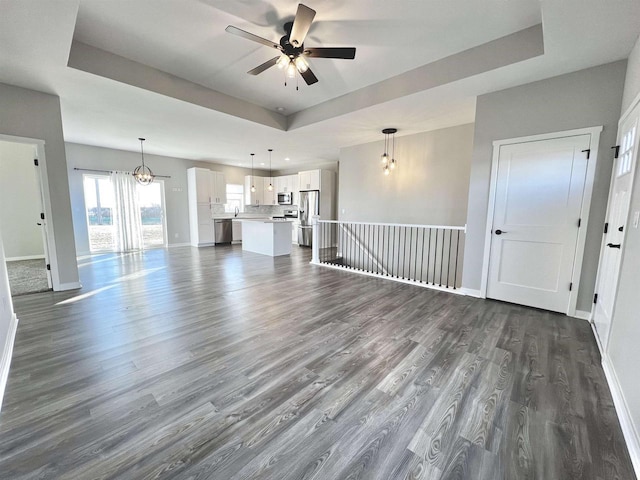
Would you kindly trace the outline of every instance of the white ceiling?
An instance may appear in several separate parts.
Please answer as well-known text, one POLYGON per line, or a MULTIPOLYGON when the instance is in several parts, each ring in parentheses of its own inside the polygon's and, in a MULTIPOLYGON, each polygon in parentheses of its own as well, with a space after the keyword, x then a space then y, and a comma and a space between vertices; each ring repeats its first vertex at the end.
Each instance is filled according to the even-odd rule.
POLYGON ((301 82, 299 91, 283 86, 281 72, 274 68, 254 78, 245 72, 274 56, 274 51, 223 31, 228 24, 277 41, 282 34, 281 25, 294 16, 297 1, 277 0, 269 3, 259 0, 29 0, 0 0, 0 81, 60 95, 66 141, 137 151, 139 135, 147 137, 146 152, 236 165, 247 162, 250 151, 266 157, 266 148, 274 148, 274 169, 338 159, 340 147, 381 139, 380 129, 397 126, 400 135, 473 122, 477 95, 628 57, 640 29, 640 3, 636 0, 550 0, 474 0, 411 0, 305 1, 318 12, 305 45, 310 46, 356 46, 356 60, 311 59, 312 69, 321 82, 309 87, 301 82), (325 115, 317 121, 289 132, 66 66, 73 39, 194 83, 269 110, 282 106, 291 119, 339 102, 349 105, 357 90, 384 81, 400 84, 411 79, 411 70, 542 22, 544 33, 544 55, 420 91, 357 109, 335 109, 337 116, 325 115))

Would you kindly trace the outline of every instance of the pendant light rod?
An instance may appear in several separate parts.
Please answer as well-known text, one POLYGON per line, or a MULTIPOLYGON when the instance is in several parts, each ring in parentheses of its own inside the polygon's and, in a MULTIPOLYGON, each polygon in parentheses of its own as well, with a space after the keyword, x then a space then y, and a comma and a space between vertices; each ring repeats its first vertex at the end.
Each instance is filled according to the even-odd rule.
POLYGON ((250 190, 252 193, 256 191, 254 179, 254 153, 251 153, 251 185, 250 190))
POLYGON ((271 167, 272 163, 272 153, 273 149, 268 149, 269 155, 269 164, 270 182, 268 187, 268 191, 273 191, 274 188, 272 182, 272 171, 271 167))

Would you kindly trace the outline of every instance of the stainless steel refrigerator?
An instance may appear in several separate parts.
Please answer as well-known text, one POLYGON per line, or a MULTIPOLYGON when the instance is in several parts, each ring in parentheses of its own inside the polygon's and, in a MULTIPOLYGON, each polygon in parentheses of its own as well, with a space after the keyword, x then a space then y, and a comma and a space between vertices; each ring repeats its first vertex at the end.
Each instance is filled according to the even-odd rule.
POLYGON ((299 213, 300 225, 298 229, 298 244, 301 246, 305 246, 310 247, 312 244, 312 217, 319 214, 319 191, 315 190, 311 191, 301 191, 299 199, 299 213))

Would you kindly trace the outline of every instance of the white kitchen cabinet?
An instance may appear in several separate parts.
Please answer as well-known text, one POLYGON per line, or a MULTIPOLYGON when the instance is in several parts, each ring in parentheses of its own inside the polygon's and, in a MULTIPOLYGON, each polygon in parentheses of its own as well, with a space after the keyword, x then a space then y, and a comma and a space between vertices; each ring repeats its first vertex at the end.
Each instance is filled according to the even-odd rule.
POLYGON ((277 198, 277 192, 273 183, 273 177, 263 177, 263 203, 261 204, 268 205, 278 205, 277 198), (274 188, 270 191, 268 190, 268 186, 271 184, 274 188))
POLYGON ((222 204, 226 203, 226 181, 223 173, 213 171, 203 168, 193 167, 188 170, 188 188, 195 191, 195 200, 197 204, 222 204))
POLYGON ((310 190, 321 190, 321 170, 312 170, 308 171, 299 172, 298 176, 299 178, 299 191, 310 190))
POLYGON ((194 246, 214 245, 214 227, 211 208, 212 201, 211 188, 212 184, 211 177, 211 171, 203 168, 191 168, 187 170, 188 188, 188 200, 190 232, 190 243, 194 246))
POLYGON ((296 220, 294 220, 292 224, 292 244, 298 244, 298 232, 300 224, 300 221, 296 220))
POLYGON ((242 239, 242 223, 238 221, 232 221, 232 241, 235 242, 240 242, 242 239))
POLYGON ((224 204, 227 202, 226 193, 226 183, 225 178, 223 173, 211 171, 210 180, 211 188, 210 192, 211 196, 211 204, 224 204))
POLYGON ((264 184, 263 177, 251 176, 245 176, 245 205, 260 205, 264 204, 264 184), (251 192, 251 186, 254 185, 256 190, 255 192, 251 192))

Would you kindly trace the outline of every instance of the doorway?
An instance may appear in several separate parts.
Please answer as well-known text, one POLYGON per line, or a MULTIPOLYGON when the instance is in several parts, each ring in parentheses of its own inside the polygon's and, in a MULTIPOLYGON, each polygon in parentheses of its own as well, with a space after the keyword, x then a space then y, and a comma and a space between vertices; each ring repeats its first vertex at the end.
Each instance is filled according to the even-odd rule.
POLYGON ((618 132, 618 141, 617 154, 613 166, 612 178, 599 265, 594 297, 593 323, 603 351, 606 351, 616 295, 624 246, 624 232, 627 227, 631 198, 631 191, 633 186, 638 153, 638 132, 640 120, 640 104, 636 104, 632 110, 620 120, 618 132))
POLYGON ((490 207, 488 214, 484 290, 486 297, 572 315, 575 311, 595 168, 597 146, 600 128, 582 130, 495 142, 490 207))
MULTIPOLYGON (((89 243, 91 253, 113 252, 117 250, 116 245, 117 229, 123 227, 117 223, 115 190, 110 175, 84 174, 83 181, 89 243)), ((156 179, 153 183, 144 186, 137 183, 135 193, 137 203, 134 207, 136 220, 135 231, 141 232, 141 244, 144 249, 163 247, 167 245, 165 214, 164 181, 156 179)), ((119 217, 130 219, 131 215, 119 217)))
POLYGON ((52 282, 49 259, 46 225, 43 204, 43 193, 37 163, 37 146, 32 144, 4 141, 0 141, 0 223, 11 295, 15 296, 52 290, 52 282))

